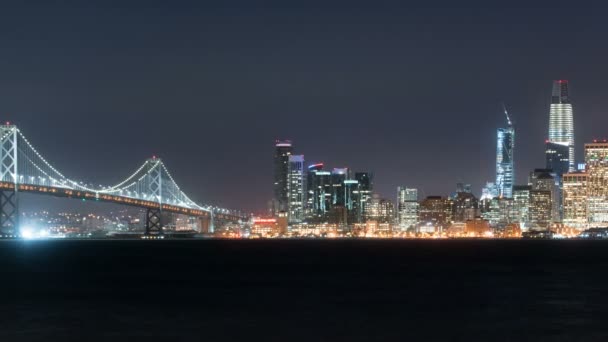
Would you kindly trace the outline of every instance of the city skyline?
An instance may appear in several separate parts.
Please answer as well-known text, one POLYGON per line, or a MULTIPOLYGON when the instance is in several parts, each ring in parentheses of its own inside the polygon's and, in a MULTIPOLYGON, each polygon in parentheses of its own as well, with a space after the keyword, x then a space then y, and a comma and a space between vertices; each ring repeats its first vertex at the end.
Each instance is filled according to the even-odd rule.
POLYGON ((0 90, 0 117, 20 126, 58 168, 110 184, 138 165, 133 161, 157 155, 168 162, 194 201, 257 212, 265 211, 272 194, 268 147, 274 139, 291 138, 308 161, 331 161, 332 166, 374 171, 376 191, 393 200, 396 186, 405 185, 419 189, 421 195, 443 194, 457 182, 471 183, 474 193, 495 176, 495 133, 504 123, 500 103, 507 103, 517 128, 516 185, 524 182, 529 170, 543 166, 551 98, 550 83, 555 79, 570 79, 577 156, 583 156, 582 143, 604 137, 608 121, 603 103, 608 87, 601 81, 606 70, 601 57, 608 51, 600 42, 607 27, 601 8, 583 8, 553 4, 550 8, 487 6, 472 12, 463 6, 433 9, 412 5, 378 7, 362 4, 343 11, 334 6, 310 2, 302 8, 271 4, 265 9, 244 6, 229 8, 205 4, 157 5, 141 16, 137 6, 125 5, 124 11, 103 4, 29 7, 18 4, 3 4, 1 24, 10 29, 3 30, 0 90), (566 42, 576 42, 556 54, 555 47, 566 42))

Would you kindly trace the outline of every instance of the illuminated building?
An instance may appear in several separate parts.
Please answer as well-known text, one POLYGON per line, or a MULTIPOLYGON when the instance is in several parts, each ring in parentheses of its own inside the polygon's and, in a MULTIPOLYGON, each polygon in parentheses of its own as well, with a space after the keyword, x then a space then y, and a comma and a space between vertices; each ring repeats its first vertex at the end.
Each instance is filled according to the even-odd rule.
POLYGON ((552 202, 551 195, 552 197, 551 191, 547 190, 531 190, 530 193, 529 219, 530 225, 530 229, 545 229, 549 226, 551 222, 552 202))
POLYGON ((472 193, 471 186, 471 184, 457 183, 456 186, 456 191, 457 193, 460 192, 472 193))
POLYGON ((561 222, 560 207, 561 209, 560 200, 560 196, 559 185, 556 181, 556 177, 552 170, 548 169, 536 169, 530 173, 529 178, 529 184, 532 188, 532 190, 538 190, 549 191, 551 194, 551 211, 550 218, 551 222, 561 222))
POLYGON ((479 216, 478 201, 476 197, 472 193, 468 192, 457 192, 452 199, 452 221, 463 222, 474 219, 475 217, 479 216))
POLYGON ((464 222, 453 222, 448 228, 446 231, 446 235, 449 237, 466 237, 466 223, 464 222))
POLYGON ((587 174, 583 172, 577 172, 573 173, 565 173, 562 178, 563 180, 563 222, 566 227, 570 227, 582 230, 588 228, 587 199, 587 174))
POLYGON ((368 202, 365 207, 365 218, 366 222, 371 220, 380 223, 392 223, 395 217, 394 204, 390 201, 386 199, 381 198, 377 195, 373 195, 372 198, 368 202))
POLYGON ((418 198, 418 190, 413 188, 402 187, 398 187, 398 223, 400 230, 404 231, 412 227, 415 227, 418 221, 418 211, 419 207, 418 198))
POLYGON ((345 186, 344 182, 349 178, 349 170, 346 168, 333 168, 331 175, 331 192, 332 190, 331 198, 332 206, 340 206, 344 207, 346 203, 346 199, 345 186))
POLYGON ((569 146, 560 144, 547 141, 545 150, 546 162, 546 168, 550 170, 559 177, 565 173, 569 172, 569 146))
POLYGON ((502 228, 511 223, 514 215, 514 202, 512 198, 497 197, 490 200, 486 200, 487 206, 482 213, 482 218, 488 221, 491 227, 502 228))
POLYGON ((498 195, 502 197, 511 198, 514 181, 514 162, 513 158, 515 138, 515 131, 510 119, 506 110, 505 111, 508 127, 506 128, 499 128, 497 131, 496 168, 496 184, 498 191, 498 195))
POLYGON ((419 219, 420 229, 421 231, 423 226, 428 227, 438 227, 441 229, 447 228, 452 221, 452 202, 447 198, 439 196, 428 196, 423 200, 421 202, 419 208, 419 219))
POLYGON ((548 142, 550 143, 564 146, 568 148, 568 172, 575 171, 574 136, 573 111, 569 96, 568 80, 558 80, 553 82, 553 86, 550 109, 549 132, 549 137, 548 142))
POLYGON ((278 140, 275 142, 274 165, 274 187, 273 210, 273 214, 277 214, 279 212, 287 212, 289 200, 288 197, 288 183, 289 161, 289 157, 292 152, 292 143, 288 140, 282 141, 278 140))
POLYGON ((288 174, 288 206, 289 222, 294 223, 301 222, 304 218, 305 194, 304 162, 304 155, 289 155, 288 174))
POLYGON ((532 187, 528 185, 521 185, 517 186, 514 186, 513 195, 513 209, 514 213, 513 218, 513 222, 517 222, 523 231, 527 230, 529 223, 530 194, 532 187))
POLYGON ((519 223, 509 223, 504 229, 502 233, 502 237, 505 238, 517 238, 521 237, 522 231, 521 227, 519 223))
POLYGON ((373 174, 368 172, 355 172, 355 179, 358 184, 357 190, 353 192, 355 199, 353 203, 354 209, 354 221, 357 222, 363 223, 365 219, 365 208, 368 202, 371 200, 373 188, 373 174))
POLYGON ((491 235, 492 231, 490 227, 489 221, 479 218, 473 218, 475 219, 465 221, 465 234, 468 236, 479 237, 491 235))
POLYGON ((355 201, 357 200, 355 192, 359 189, 359 184, 357 180, 347 179, 343 181, 344 187, 344 204, 348 211, 354 211, 355 205, 355 201))
POLYGON ((590 227, 606 226, 608 223, 608 142, 605 141, 601 142, 597 142, 585 144, 585 160, 587 171, 587 210, 588 220, 590 227))
POLYGON ((558 212, 554 212, 554 216, 553 218, 554 222, 561 222, 563 215, 563 183, 562 178, 564 174, 569 172, 570 166, 569 155, 570 151, 567 145, 560 144, 547 141, 545 150, 546 156, 546 168, 552 171, 556 186, 556 196, 554 196, 555 202, 554 208, 558 212))
POLYGON ((488 181, 484 187, 483 187, 482 191, 482 195, 480 199, 482 201, 495 198, 496 197, 498 197, 499 193, 498 188, 495 183, 489 182, 488 181))
POLYGON ((321 163, 311 165, 308 167, 307 184, 307 216, 309 220, 316 221, 323 221, 326 219, 326 215, 331 208, 331 197, 332 193, 331 178, 331 173, 323 170, 323 164, 321 163))
POLYGON ((280 229, 279 224, 277 218, 254 218, 252 221, 251 230, 251 234, 261 236, 261 237, 274 236, 278 235, 280 233, 280 229))

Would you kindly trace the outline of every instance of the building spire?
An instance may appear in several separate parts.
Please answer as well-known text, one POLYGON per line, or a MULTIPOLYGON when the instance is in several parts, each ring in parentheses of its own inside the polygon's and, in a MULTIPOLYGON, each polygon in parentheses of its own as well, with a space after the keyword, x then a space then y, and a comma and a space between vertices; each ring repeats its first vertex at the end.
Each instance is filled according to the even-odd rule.
POLYGON ((506 106, 504 102, 502 102, 502 104, 503 110, 507 120, 508 125, 511 126, 512 126, 512 123, 507 110, 506 106))

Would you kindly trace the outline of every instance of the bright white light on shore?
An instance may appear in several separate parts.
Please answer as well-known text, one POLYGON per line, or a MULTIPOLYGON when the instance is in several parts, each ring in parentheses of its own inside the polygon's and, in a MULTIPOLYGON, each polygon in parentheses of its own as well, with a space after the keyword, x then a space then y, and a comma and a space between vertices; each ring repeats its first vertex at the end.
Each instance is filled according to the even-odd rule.
POLYGON ((31 227, 25 227, 21 228, 21 236, 25 239, 33 239, 34 237, 34 233, 31 227))

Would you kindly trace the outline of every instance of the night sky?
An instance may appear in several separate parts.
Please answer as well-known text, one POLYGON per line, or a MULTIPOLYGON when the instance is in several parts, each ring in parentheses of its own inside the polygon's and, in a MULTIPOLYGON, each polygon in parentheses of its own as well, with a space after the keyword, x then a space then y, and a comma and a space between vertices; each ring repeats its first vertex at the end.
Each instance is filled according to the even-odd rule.
POLYGON ((547 134, 551 85, 553 79, 569 79, 574 110, 577 157, 582 157, 582 143, 608 135, 607 97, 608 91, 608 12, 606 6, 588 7, 577 1, 553 1, 527 8, 506 0, 498 7, 490 2, 453 1, 395 2, 247 1, 206 2, 148 1, 135 2, 3 1, 0 5, 0 120, 14 122, 49 161, 70 177, 103 184, 119 182, 151 155, 161 156, 179 183, 196 201, 249 210, 263 210, 272 195, 272 160, 274 139, 293 139, 296 152, 304 154, 308 163, 323 161, 329 166, 376 172, 376 190, 385 197, 395 198, 398 184, 420 188, 422 195, 446 195, 455 190, 455 182, 472 183, 476 195, 487 180, 495 180, 495 129, 506 123, 500 105, 504 100, 517 126, 515 157, 517 183, 524 183, 531 168, 544 166, 544 144, 547 134))

